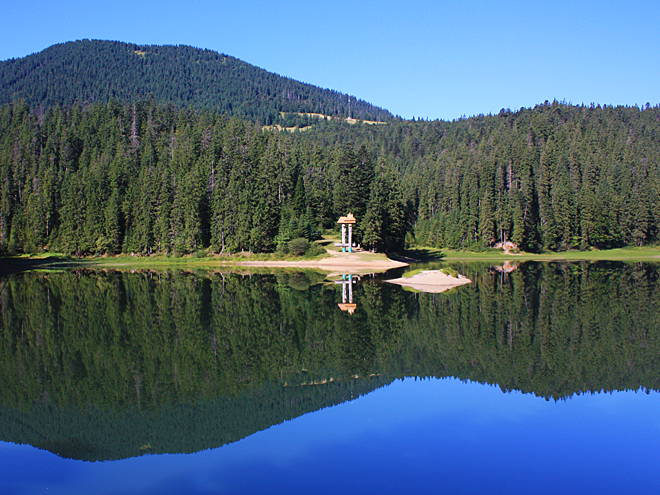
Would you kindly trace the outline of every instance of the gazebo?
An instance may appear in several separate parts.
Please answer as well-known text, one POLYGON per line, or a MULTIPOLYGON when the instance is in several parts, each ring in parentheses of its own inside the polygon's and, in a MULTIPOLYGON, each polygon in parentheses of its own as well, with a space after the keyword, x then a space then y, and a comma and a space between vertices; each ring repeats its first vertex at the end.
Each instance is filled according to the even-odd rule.
POLYGON ((342 247, 342 252, 352 252, 352 228, 353 224, 356 224, 356 220, 352 213, 350 213, 346 216, 340 217, 337 223, 341 225, 342 236, 341 243, 335 243, 335 246, 342 247), (346 237, 346 232, 348 229, 348 243, 346 237))

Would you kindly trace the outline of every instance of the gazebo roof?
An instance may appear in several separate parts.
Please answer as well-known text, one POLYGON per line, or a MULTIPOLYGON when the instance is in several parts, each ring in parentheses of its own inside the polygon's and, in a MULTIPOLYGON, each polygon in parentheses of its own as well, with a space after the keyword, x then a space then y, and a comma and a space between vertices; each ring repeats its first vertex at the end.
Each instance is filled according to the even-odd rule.
POLYGON ((341 216, 337 222, 339 224, 355 224, 356 220, 352 213, 350 213, 346 216, 341 216))

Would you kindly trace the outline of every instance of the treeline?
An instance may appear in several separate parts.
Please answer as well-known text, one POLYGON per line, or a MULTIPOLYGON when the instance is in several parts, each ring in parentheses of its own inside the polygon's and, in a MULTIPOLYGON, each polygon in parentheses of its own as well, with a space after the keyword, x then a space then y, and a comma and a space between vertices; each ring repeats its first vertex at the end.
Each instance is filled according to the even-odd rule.
POLYGON ((159 105, 152 99, 127 105, 112 101, 104 105, 53 107, 39 113, 20 102, 0 108, 0 252, 33 252, 45 249, 82 254, 123 253, 167 253, 271 251, 296 238, 314 239, 323 229, 332 227, 338 217, 352 211, 358 219, 357 242, 370 249, 395 252, 408 244, 479 250, 509 239, 526 251, 608 248, 656 243, 660 234, 660 108, 573 106, 553 101, 530 109, 446 122, 393 120, 380 126, 319 121, 304 132, 280 133, 235 117, 159 105))
POLYGON ((511 240, 527 251, 605 248, 656 243, 660 234, 660 107, 573 106, 555 101, 515 112, 502 110, 498 115, 478 116, 451 122, 435 121, 394 121, 382 126, 356 126, 352 128, 330 125, 306 132, 300 139, 328 144, 350 141, 365 145, 393 166, 404 186, 404 198, 414 205, 410 231, 419 245, 479 250, 500 241, 511 240))
POLYGON ((558 250, 593 247, 608 248, 657 242, 660 224, 660 109, 574 107, 555 103, 532 110, 461 122, 456 130, 460 140, 448 158, 443 152, 430 167, 423 164, 410 172, 425 178, 428 188, 419 190, 418 238, 426 244, 465 246, 511 240, 526 250, 558 250))
POLYGON ((391 113, 352 96, 306 84, 271 73, 230 56, 212 51, 182 45, 174 46, 138 45, 116 41, 82 40, 50 46, 41 52, 24 57, 0 62, 0 104, 8 104, 23 98, 30 106, 43 110, 53 106, 71 106, 75 104, 107 103, 112 99, 128 104, 151 96, 161 104, 171 103, 182 108, 193 108, 240 116, 268 125, 284 122, 279 112, 306 113, 318 113, 329 116, 347 117, 384 122, 392 118, 391 113))
POLYGON ((352 211, 361 221, 357 238, 382 251, 402 248, 405 233, 403 197, 398 179, 384 162, 376 162, 372 153, 364 146, 305 146, 287 133, 264 131, 260 125, 214 113, 177 110, 150 100, 124 106, 116 102, 71 108, 52 107, 39 116, 21 102, 0 108, 0 251, 11 252, 59 251, 78 254, 129 253, 195 253, 203 249, 221 253, 241 251, 271 251, 295 238, 316 239, 320 230, 334 226, 338 217, 352 211))

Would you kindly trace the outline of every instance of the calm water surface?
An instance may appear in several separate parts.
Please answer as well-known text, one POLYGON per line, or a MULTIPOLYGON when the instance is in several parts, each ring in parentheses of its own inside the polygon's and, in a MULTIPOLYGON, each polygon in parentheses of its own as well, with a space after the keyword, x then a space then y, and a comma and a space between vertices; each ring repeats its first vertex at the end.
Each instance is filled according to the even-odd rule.
POLYGON ((367 276, 352 283, 354 314, 341 310, 342 286, 310 272, 244 276, 233 273, 79 271, 23 273, 0 280, 0 339, 0 493, 155 493, 657 493, 660 485, 660 337, 658 264, 526 264, 511 268, 469 263, 451 265, 475 282, 444 294, 418 294, 367 276))

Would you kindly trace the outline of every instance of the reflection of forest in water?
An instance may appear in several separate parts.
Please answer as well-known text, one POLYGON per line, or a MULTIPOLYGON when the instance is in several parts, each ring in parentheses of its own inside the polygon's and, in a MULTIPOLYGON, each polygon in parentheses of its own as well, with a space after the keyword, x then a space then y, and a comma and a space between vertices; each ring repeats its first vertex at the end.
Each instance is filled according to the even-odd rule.
POLYGON ((628 389, 659 389, 660 322, 656 314, 660 297, 657 264, 590 263, 524 264, 509 273, 474 264, 455 266, 475 283, 443 294, 416 294, 367 278, 353 285, 354 314, 339 310, 341 287, 310 272, 251 276, 181 272, 72 271, 51 273, 33 272, 10 276, 0 296, 0 440, 30 443, 70 457, 89 459, 117 458, 155 452, 189 452, 221 445, 296 416, 356 397, 404 376, 454 376, 557 399, 578 393, 628 389))

